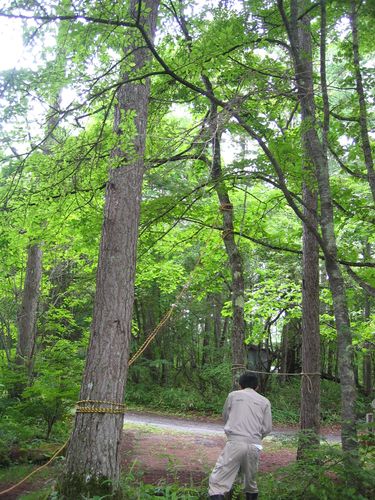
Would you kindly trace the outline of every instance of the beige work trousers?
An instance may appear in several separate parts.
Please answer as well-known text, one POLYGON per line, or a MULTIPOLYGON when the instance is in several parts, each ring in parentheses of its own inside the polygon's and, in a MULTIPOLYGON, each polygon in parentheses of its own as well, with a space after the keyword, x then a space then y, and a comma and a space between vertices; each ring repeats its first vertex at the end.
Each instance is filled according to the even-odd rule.
POLYGON ((256 480, 256 476, 258 469, 259 458, 260 450, 252 444, 248 443, 242 439, 230 439, 227 442, 209 478, 209 495, 222 495, 231 490, 233 484, 240 469, 244 477, 244 486, 245 492, 254 493, 258 492, 256 480))

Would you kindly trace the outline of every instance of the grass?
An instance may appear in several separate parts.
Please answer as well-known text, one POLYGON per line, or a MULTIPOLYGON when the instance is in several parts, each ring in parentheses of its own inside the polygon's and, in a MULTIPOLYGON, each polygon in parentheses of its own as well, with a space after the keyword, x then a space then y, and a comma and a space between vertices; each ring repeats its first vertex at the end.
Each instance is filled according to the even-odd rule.
MULTIPOLYGON (((280 500, 294 499, 313 500, 365 500, 373 497, 368 495, 374 483, 373 476, 374 460, 363 461, 364 468, 361 473, 365 474, 366 491, 362 496, 345 477, 344 472, 341 452, 338 446, 323 446, 307 463, 294 463, 270 473, 260 473, 258 482, 261 493, 261 498, 266 499, 276 498, 280 500)), ((207 485, 208 471, 205 479, 199 486, 182 486, 178 484, 176 478, 173 484, 168 484, 162 481, 155 485, 145 484, 142 480, 143 474, 138 465, 135 461, 121 479, 121 484, 125 499, 138 500, 148 500, 162 498, 169 500, 198 500, 207 498, 207 485)), ((52 482, 58 471, 59 466, 43 470, 28 482, 29 486, 36 489, 32 492, 26 492, 18 497, 22 500, 47 500, 51 494, 52 482)), ((30 465, 20 465, 0 470, 0 483, 12 484, 28 474, 34 467, 30 465)), ((273 440, 264 442, 265 453, 293 449, 293 443, 289 440, 273 440)), ((170 432, 147 425, 140 426, 131 424, 127 427, 142 434, 154 433, 162 435, 170 432)), ((176 466, 173 455, 167 453, 168 465, 172 473, 176 466)), ((242 500, 241 487, 237 486, 234 499, 242 500)))
MULTIPOLYGON (((140 389, 129 382, 126 395, 126 403, 129 410, 142 411, 151 411, 157 414, 166 414, 175 416, 191 418, 193 416, 197 418, 220 418, 223 405, 228 390, 220 386, 216 392, 199 393, 197 390, 168 387, 157 387, 148 388, 144 386, 140 389)), ((271 402, 274 422, 280 424, 297 424, 300 419, 300 381, 297 377, 281 385, 277 379, 271 379, 266 396, 271 402)), ((321 380, 321 417, 322 425, 338 424, 341 420, 340 385, 331 381, 321 380)), ((357 406, 358 417, 362 417, 369 405, 369 400, 359 395, 357 406)))
MULTIPOLYGON (((131 468, 122 476, 122 487, 126 498, 143 500, 161 498, 172 500, 195 500, 206 498, 207 487, 206 480, 202 486, 194 487, 183 487, 177 483, 177 478, 172 485, 161 482, 159 485, 150 485, 142 483, 143 472, 139 469, 139 465, 135 462, 131 468)), ((18 497, 23 500, 46 500, 50 494, 52 486, 47 485, 52 483, 58 472, 59 466, 50 466, 37 473, 26 482, 28 489, 35 489, 35 491, 27 492, 18 497)), ((31 465, 19 465, 0 470, 0 484, 8 485, 12 485, 16 483, 37 467, 31 465)), ((136 432, 137 436, 137 440, 141 440, 143 435, 152 434, 161 436, 180 435, 192 435, 185 432, 165 430, 148 424, 139 424, 129 423, 125 425, 125 429, 136 432)), ((277 440, 265 441, 265 452, 276 452, 286 448, 291 449, 291 444, 290 440, 280 442, 277 440)), ((178 469, 180 464, 172 452, 165 452, 161 451, 159 455, 167 459, 167 470, 174 478, 173 473, 178 469)), ((208 468, 206 473, 207 479, 209 474, 208 468)))
MULTIPOLYGON (((47 467, 34 475, 27 480, 22 487, 33 489, 38 488, 38 491, 28 492, 20 495, 19 498, 26 500, 41 500, 47 497, 50 491, 50 487, 43 487, 39 490, 38 486, 42 486, 42 483, 53 480, 56 473, 55 469, 47 467)), ((9 467, 9 468, 0 469, 0 491, 8 488, 14 485, 23 479, 34 470, 38 469, 35 465, 29 464, 27 465, 23 464, 9 467)))
MULTIPOLYGON (((32 464, 21 464, 23 465, 16 465, 6 468, 0 470, 0 483, 9 483, 18 482, 38 467, 32 464)), ((36 481, 36 477, 41 478, 48 478, 49 476, 48 468, 45 468, 35 475, 31 477, 27 482, 30 483, 36 481)))

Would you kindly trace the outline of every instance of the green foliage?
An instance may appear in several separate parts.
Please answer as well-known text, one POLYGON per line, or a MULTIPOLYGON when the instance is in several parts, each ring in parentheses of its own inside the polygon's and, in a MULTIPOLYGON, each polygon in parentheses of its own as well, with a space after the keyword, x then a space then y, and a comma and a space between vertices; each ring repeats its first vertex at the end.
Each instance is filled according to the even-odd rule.
POLYGON ((301 316, 301 292, 300 288, 295 281, 289 278, 281 271, 275 272, 273 277, 268 279, 260 277, 260 280, 248 296, 245 303, 245 312, 248 323, 251 325, 251 332, 247 340, 248 343, 252 343, 259 344, 265 336, 269 333, 264 327, 268 320, 275 318, 283 312, 287 314, 290 319, 295 318, 299 319, 301 316))
POLYGON ((0 432, 0 460, 3 465, 7 465, 13 462, 33 461, 33 453, 22 452, 23 449, 38 448, 45 440, 54 439, 64 439, 68 431, 73 409, 77 400, 83 365, 82 352, 82 347, 80 343, 73 343, 65 340, 61 340, 41 351, 36 357, 34 368, 34 377, 31 385, 27 385, 27 379, 23 378, 22 370, 17 374, 14 367, 2 366, 3 390, 0 399, 0 409, 2 421, 0 432), (25 387, 18 399, 12 398, 12 390, 16 385, 25 387))
MULTIPOLYGON (((117 89, 135 63, 133 53, 124 57, 123 42, 140 36, 135 29, 126 30, 115 22, 128 19, 126 2, 62 1, 52 2, 10 2, 3 13, 41 16, 45 21, 22 22, 32 64, 0 74, 2 99, 0 138, 2 142, 0 184, 0 346, 1 360, 0 411, 2 419, 0 434, 1 461, 10 461, 7 450, 63 434, 78 392, 93 305, 96 266, 108 169, 118 167, 111 153, 119 143, 131 154, 134 112, 123 113, 120 138, 112 130, 117 89), (32 242, 43 243, 43 280, 38 312, 37 334, 40 339, 31 384, 25 374, 6 367, 14 360, 17 337, 17 324, 25 276, 26 247, 32 242), (47 22, 47 15, 75 16, 75 21, 47 22), (19 398, 12 397, 11 387, 26 386, 19 398), (107 20, 111 23, 85 21, 85 17, 107 20), (73 96, 67 105, 65 92, 73 96)), ((301 185, 305 181, 315 188, 315 176, 305 175, 301 132, 312 125, 299 119, 292 65, 285 43, 287 36, 274 2, 255 0, 251 2, 185 2, 185 19, 190 41, 170 12, 183 7, 178 2, 161 7, 160 32, 156 46, 161 57, 180 77, 202 89, 202 74, 210 78, 215 96, 226 104, 220 105, 218 131, 222 136, 222 176, 233 205, 233 231, 242 255, 245 284, 245 313, 249 343, 273 345, 275 359, 279 359, 282 327, 288 319, 299 319, 302 287, 301 252, 302 225, 280 190, 280 180, 270 161, 253 137, 258 135, 281 165, 283 180, 298 209, 303 209, 301 185), (234 109, 254 133, 249 136, 230 114, 234 109)), ((163 73, 152 76, 147 137, 146 166, 138 248, 133 343, 134 351, 152 331, 191 277, 191 281, 170 321, 130 373, 126 398, 131 403, 180 412, 198 411, 219 413, 231 384, 230 355, 232 318, 231 274, 221 232, 223 221, 211 176, 210 135, 207 124, 211 103, 207 98, 163 73)), ((329 96, 332 113, 329 135, 329 166, 339 258, 345 261, 371 261, 374 242, 372 206, 361 144, 350 28, 348 24, 348 2, 327 2, 329 25, 327 48, 329 96)), ((369 353, 374 331, 373 300, 348 275, 347 296, 360 384, 363 380, 363 353, 369 353)), ((272 378, 268 395, 272 402, 275 421, 296 423, 299 419, 300 380, 292 377, 284 386, 272 378)), ((372 2, 366 1, 359 10, 361 64, 366 98, 375 84, 370 68, 374 55, 371 33, 372 2)), ((336 336, 331 294, 324 279, 320 296, 322 345, 335 351, 336 336)), ((340 421, 339 385, 322 380, 322 422, 328 424, 340 421)), ((318 61, 319 8, 311 9, 314 61, 318 61)), ((319 70, 314 64, 317 124, 323 120, 319 70)), ((358 276, 374 287, 372 268, 356 267, 358 276)), ((160 73, 160 64, 152 57, 145 71, 160 73)), ((367 99, 369 129, 373 122, 374 102, 367 99)), ((358 416, 364 416, 368 402, 359 397, 358 416)), ((313 495, 319 479, 306 486, 306 497, 313 495)), ((180 492, 163 488, 160 493, 177 499, 180 492)), ((157 491, 145 486, 144 495, 157 495, 157 491)))
POLYGON ((22 396, 23 401, 20 404, 25 415, 31 419, 35 420, 38 425, 42 424, 46 426, 46 431, 45 438, 49 439, 53 427, 57 422, 62 421, 68 417, 71 413, 78 396, 80 382, 83 365, 83 359, 79 357, 79 352, 81 345, 64 340, 60 340, 54 345, 48 349, 41 351, 36 359, 35 370, 38 375, 30 387, 28 387, 23 391, 22 396))
MULTIPOLYGON (((139 407, 185 414, 192 412, 221 415, 224 402, 228 393, 231 389, 231 378, 228 365, 221 365, 217 366, 210 366, 203 370, 196 370, 190 379, 188 388, 184 385, 179 387, 176 382, 173 387, 160 386, 151 384, 145 379, 140 383, 134 383, 130 377, 127 385, 126 394, 126 403, 139 407)), ((265 396, 271 400, 273 419, 275 423, 290 424, 298 424, 300 420, 300 395, 301 391, 299 377, 292 377, 282 385, 277 377, 271 377, 265 396)), ((321 419, 322 425, 340 424, 341 418, 340 389, 339 384, 322 379, 321 386, 321 419)), ((363 419, 369 407, 369 399, 360 395, 357 404, 358 419, 363 419)), ((144 366, 141 370, 145 372, 144 366)))
POLYGON ((162 387, 155 385, 149 384, 145 381, 141 384, 135 384, 129 379, 126 392, 126 401, 129 403, 159 410, 165 410, 180 413, 198 412, 220 414, 222 410, 223 404, 231 383, 230 371, 223 365, 215 367, 208 367, 202 370, 196 370, 192 376, 189 387, 184 386, 162 387))
POLYGON ((338 448, 331 446, 321 446, 320 450, 314 452, 303 461, 298 461, 271 474, 260 475, 259 486, 263 498, 277 498, 281 500, 293 498, 311 500, 321 499, 326 500, 364 500, 372 498, 375 488, 374 462, 368 463, 366 451, 361 457, 361 467, 357 466, 348 467, 345 463, 343 453, 338 448))
POLYGON ((135 463, 134 463, 127 472, 121 476, 121 488, 125 499, 130 498, 135 500, 154 499, 161 497, 170 500, 196 500, 207 497, 207 486, 205 485, 201 487, 193 487, 181 486, 177 483, 171 484, 165 484, 161 482, 157 485, 143 483, 142 478, 143 472, 134 469, 135 463))
MULTIPOLYGON (((301 386, 300 377, 291 377, 285 384, 281 384, 277 377, 271 377, 266 396, 271 400, 273 418, 275 422, 286 423, 299 423, 300 419, 300 406, 301 386)), ((321 424, 326 425, 339 424, 341 421, 341 411, 340 384, 322 379, 321 384, 321 424)), ((358 397, 356 410, 358 419, 363 420, 365 415, 368 411, 370 400, 359 393, 358 397)))

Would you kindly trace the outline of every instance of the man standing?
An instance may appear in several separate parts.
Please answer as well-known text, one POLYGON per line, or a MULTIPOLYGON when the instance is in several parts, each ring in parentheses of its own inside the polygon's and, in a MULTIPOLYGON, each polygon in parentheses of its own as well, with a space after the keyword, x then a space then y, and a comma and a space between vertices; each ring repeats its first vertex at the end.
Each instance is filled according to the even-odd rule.
POLYGON ((224 500, 224 494, 230 491, 240 468, 244 476, 244 483, 246 495, 246 500, 256 500, 258 496, 258 490, 256 480, 260 450, 262 449, 261 440, 272 431, 271 406, 269 400, 257 393, 258 381, 257 376, 249 372, 244 372, 239 379, 240 390, 231 392, 228 396, 223 409, 224 428, 227 438, 227 442, 209 478, 209 496, 211 500, 224 500))

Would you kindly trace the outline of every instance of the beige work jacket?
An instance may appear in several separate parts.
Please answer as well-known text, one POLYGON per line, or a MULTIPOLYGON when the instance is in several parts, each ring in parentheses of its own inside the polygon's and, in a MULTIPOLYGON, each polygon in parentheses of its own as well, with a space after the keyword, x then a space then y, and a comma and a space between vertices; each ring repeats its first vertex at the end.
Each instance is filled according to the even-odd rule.
POLYGON ((224 406, 223 415, 225 425, 224 430, 229 439, 243 439, 253 444, 260 444, 262 439, 272 431, 272 426, 271 405, 268 399, 262 396, 252 389, 248 388, 231 392, 228 396, 224 406))

